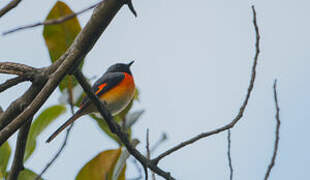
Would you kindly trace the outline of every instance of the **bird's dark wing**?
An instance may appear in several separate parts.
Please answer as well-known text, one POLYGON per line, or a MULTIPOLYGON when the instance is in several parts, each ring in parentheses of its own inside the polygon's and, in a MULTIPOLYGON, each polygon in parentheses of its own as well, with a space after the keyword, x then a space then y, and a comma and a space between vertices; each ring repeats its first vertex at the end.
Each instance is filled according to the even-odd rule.
MULTIPOLYGON (((103 94, 111 89, 117 85, 123 80, 125 76, 123 73, 119 72, 108 72, 110 73, 105 73, 102 77, 98 79, 92 87, 93 92, 99 97, 103 94)), ((82 101, 80 105, 81 108, 83 106, 90 102, 90 99, 86 96, 82 101)))

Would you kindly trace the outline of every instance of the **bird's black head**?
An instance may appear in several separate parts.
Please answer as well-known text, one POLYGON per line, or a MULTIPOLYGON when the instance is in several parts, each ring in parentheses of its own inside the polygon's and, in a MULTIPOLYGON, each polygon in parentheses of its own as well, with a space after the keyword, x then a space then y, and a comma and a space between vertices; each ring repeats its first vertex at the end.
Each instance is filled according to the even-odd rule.
POLYGON ((131 63, 125 64, 121 63, 117 63, 113 65, 108 68, 107 72, 125 72, 131 75, 130 66, 135 62, 133 61, 129 62, 131 63))

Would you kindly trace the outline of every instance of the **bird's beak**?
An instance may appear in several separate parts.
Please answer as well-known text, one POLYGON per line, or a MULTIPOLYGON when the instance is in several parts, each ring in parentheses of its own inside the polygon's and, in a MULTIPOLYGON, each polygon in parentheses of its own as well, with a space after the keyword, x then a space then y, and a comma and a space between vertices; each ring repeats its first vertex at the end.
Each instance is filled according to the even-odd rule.
POLYGON ((132 62, 128 63, 128 67, 129 67, 136 61, 130 61, 132 62))

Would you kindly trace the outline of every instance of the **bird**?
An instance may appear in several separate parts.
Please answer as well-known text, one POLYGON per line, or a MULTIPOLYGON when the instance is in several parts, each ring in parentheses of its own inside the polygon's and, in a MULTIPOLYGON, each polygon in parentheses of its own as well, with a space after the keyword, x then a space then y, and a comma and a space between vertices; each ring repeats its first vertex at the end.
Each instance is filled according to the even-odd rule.
MULTIPOLYGON (((132 74, 130 70, 130 66, 135 62, 131 60, 131 62, 127 64, 121 63, 117 63, 109 67, 105 73, 96 81, 92 87, 93 92, 97 95, 102 103, 104 103, 113 116, 121 112, 130 103, 134 96, 136 91, 134 79, 132 74)), ((85 96, 81 103, 79 110, 75 113, 62 125, 46 140, 47 143, 51 142, 54 138, 68 126, 76 120, 82 116, 88 114, 98 112, 97 108, 92 102, 89 97, 85 96)))

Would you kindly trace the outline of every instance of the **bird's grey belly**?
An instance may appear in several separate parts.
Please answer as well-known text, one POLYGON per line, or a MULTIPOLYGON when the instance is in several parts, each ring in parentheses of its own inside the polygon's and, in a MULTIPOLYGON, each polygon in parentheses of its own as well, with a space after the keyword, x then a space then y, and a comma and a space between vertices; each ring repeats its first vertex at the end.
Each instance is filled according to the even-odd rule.
POLYGON ((113 116, 116 115, 126 108, 129 103, 130 103, 130 99, 132 98, 129 97, 127 98, 121 98, 121 100, 116 101, 108 103, 106 102, 107 107, 109 111, 110 111, 113 116))

